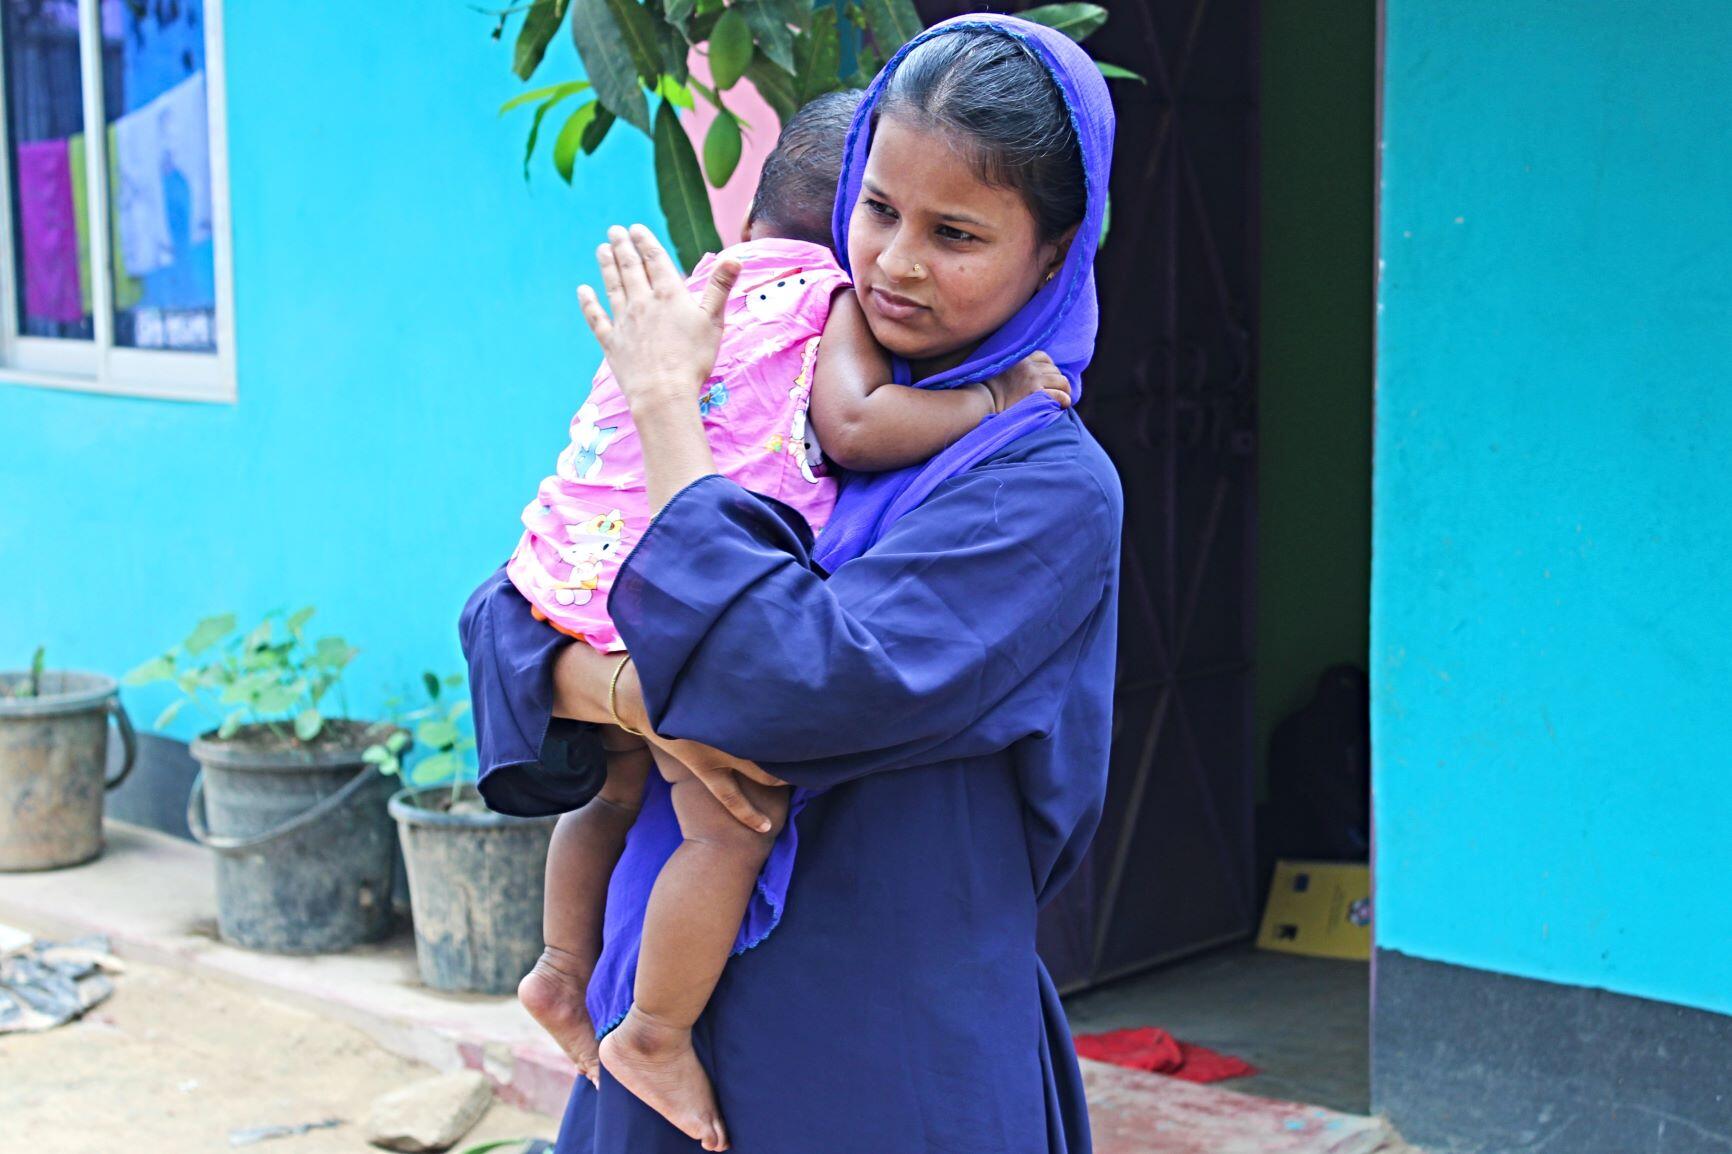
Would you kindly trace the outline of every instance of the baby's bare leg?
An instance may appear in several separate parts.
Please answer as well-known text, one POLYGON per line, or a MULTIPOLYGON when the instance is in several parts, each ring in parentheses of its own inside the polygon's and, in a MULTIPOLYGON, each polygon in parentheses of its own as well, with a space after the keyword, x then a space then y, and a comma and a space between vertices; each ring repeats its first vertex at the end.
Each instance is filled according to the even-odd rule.
POLYGON ((607 752, 607 779, 597 796, 580 809, 561 816, 550 842, 545 873, 544 953, 517 989, 520 1001, 592 1082, 599 1077, 598 1043, 585 1003, 587 984, 600 955, 606 893, 610 879, 638 811, 651 762, 647 745, 611 726, 602 733, 607 752))
POLYGON ((732 950, 758 874, 787 816, 789 790, 740 780, 750 800, 773 821, 771 832, 762 834, 747 828, 731 815, 688 770, 657 753, 658 766, 670 785, 684 840, 658 875, 646 912, 632 1007, 626 1019, 601 1042, 602 1062, 614 1078, 707 1150, 727 1149, 727 1138, 711 1085, 692 1047, 690 1029, 708 1002, 732 950))

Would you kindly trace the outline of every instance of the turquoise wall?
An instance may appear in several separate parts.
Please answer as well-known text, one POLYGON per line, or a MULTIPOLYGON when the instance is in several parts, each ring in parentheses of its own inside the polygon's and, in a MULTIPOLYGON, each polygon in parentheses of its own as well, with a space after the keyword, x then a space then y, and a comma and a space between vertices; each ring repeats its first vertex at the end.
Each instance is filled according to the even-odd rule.
POLYGON ((1718 0, 1524 2, 1388 0, 1374 533, 1373 623, 1379 945, 1436 960, 1732 1012, 1732 757, 1732 277, 1732 68, 1732 6, 1718 0))
MULTIPOLYGON (((578 173, 578 189, 564 187, 542 155, 526 187, 521 164, 527 119, 494 111, 521 87, 509 72, 510 44, 489 39, 490 20, 460 3, 439 3, 391 16, 325 0, 294 7, 229 0, 225 12, 239 396, 234 406, 149 402, 0 384, 0 606, 0 667, 20 665, 40 641, 56 664, 119 672, 179 640, 200 615, 316 603, 320 625, 343 633, 364 651, 351 668, 350 705, 369 712, 424 668, 459 669, 454 619, 465 595, 515 544, 515 519, 564 441, 566 424, 600 357, 574 303, 574 284, 593 277, 593 247, 608 222, 644 218, 658 226, 646 138, 620 129, 578 173)), ((563 35, 542 71, 563 80, 578 67, 563 35)), ((145 720, 168 698, 156 689, 128 693, 145 720)))

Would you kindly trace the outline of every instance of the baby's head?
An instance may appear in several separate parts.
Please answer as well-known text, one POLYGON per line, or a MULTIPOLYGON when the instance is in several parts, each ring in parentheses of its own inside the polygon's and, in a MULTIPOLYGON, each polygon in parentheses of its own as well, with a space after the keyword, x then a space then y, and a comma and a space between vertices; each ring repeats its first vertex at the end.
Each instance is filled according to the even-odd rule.
POLYGON ((823 95, 804 105, 783 127, 774 150, 765 161, 742 237, 746 240, 776 238, 800 240, 832 247, 832 215, 848 129, 865 93, 852 88, 823 95))

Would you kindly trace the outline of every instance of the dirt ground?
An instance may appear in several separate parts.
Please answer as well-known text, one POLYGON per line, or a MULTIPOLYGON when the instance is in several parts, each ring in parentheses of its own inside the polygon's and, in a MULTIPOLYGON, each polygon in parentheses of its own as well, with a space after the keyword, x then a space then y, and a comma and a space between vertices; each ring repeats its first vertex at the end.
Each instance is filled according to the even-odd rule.
MULTIPOLYGON (((0 1035, 0 1151, 36 1154, 199 1154, 240 1150, 262 1154, 357 1154, 374 1150, 363 1138, 362 1123, 375 1096, 435 1072, 389 1054, 355 1029, 208 979, 129 962, 111 997, 80 1021, 39 1034, 0 1035), (315 1121, 343 1119, 340 1127, 234 1147, 228 1142, 231 1130, 315 1121)), ((555 1136, 557 1121, 495 1103, 477 1127, 453 1148, 458 1152, 488 1139, 555 1136)))

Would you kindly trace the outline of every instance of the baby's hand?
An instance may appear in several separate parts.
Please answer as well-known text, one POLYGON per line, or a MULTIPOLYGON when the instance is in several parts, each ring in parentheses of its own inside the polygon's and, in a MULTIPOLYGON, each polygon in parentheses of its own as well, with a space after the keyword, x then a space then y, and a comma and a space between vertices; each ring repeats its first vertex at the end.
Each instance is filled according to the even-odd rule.
POLYGON ((1046 353, 1037 351, 1002 373, 984 382, 991 393, 998 412, 1004 412, 1017 403, 1038 392, 1046 394, 1063 408, 1070 407, 1072 400, 1070 383, 1046 353))

